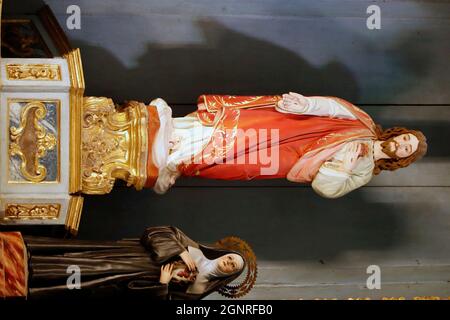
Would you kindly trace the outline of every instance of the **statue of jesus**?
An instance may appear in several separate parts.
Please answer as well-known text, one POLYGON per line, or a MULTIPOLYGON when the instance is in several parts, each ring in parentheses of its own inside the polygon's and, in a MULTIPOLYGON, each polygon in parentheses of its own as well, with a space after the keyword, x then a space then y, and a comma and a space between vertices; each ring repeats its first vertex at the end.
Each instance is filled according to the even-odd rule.
POLYGON ((204 95, 199 97, 197 111, 180 118, 172 118, 171 109, 163 99, 155 99, 148 107, 152 115, 149 121, 149 155, 147 159, 147 177, 146 186, 161 194, 166 192, 180 176, 228 180, 243 180, 284 178, 293 182, 310 184, 319 195, 328 198, 338 198, 366 184, 383 170, 393 170, 406 167, 426 154, 427 148, 426 139, 422 132, 399 127, 384 130, 366 113, 346 100, 337 97, 307 96, 291 92, 283 95, 259 96, 204 95))

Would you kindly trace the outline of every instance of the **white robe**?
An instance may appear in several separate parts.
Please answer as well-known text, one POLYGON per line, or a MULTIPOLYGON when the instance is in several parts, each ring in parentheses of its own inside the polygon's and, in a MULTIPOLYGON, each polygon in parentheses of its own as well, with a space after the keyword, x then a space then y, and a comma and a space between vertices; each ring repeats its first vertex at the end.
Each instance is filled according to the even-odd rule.
POLYGON ((312 182, 311 186, 315 191, 317 193, 323 197, 330 198, 338 198, 366 184, 371 180, 374 167, 373 154, 373 140, 369 139, 358 139, 351 142, 345 143, 341 149, 335 153, 333 157, 322 165, 312 182), (365 157, 359 159, 355 167, 351 172, 347 172, 344 170, 342 161, 347 151, 351 147, 353 143, 364 143, 368 146, 369 152, 365 157))

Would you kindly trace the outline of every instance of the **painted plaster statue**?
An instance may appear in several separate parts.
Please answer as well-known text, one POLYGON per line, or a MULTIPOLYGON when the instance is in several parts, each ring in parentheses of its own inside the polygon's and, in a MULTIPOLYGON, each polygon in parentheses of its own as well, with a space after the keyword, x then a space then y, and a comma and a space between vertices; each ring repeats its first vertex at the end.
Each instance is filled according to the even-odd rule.
POLYGON ((243 180, 284 178, 292 182, 307 183, 321 196, 329 198, 338 198, 366 184, 383 170, 393 170, 404 168, 425 155, 427 148, 426 137, 419 131, 396 127, 384 130, 366 113, 348 101, 335 97, 313 96, 309 97, 293 92, 277 96, 250 96, 204 95, 199 97, 197 111, 181 118, 171 118, 171 108, 160 98, 150 103, 159 117, 150 124, 155 133, 152 137, 151 152, 147 162, 147 187, 152 187, 158 193, 164 193, 173 185, 178 177, 183 176, 228 180, 243 180))
POLYGON ((0 297, 25 297, 29 299, 102 298, 110 297, 156 299, 201 299, 216 291, 227 297, 235 298, 243 296, 250 291, 256 279, 256 257, 248 244, 236 237, 224 238, 212 246, 205 246, 192 240, 176 227, 163 226, 147 228, 141 238, 116 241, 93 241, 22 236, 20 232, 0 232, 0 253, 2 257, 0 264, 0 297), (237 284, 230 284, 242 274, 247 269, 245 280, 237 284), (68 279, 79 271, 79 278, 68 279))

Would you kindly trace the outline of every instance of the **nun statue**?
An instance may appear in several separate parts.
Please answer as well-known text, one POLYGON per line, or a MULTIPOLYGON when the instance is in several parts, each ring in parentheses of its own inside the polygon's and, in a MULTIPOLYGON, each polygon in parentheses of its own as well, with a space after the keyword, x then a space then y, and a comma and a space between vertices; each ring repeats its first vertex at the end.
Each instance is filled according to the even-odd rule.
POLYGON ((0 283, 0 297, 22 296, 32 299, 56 298, 60 299, 73 298, 119 297, 137 299, 201 299, 216 291, 226 297, 233 298, 241 297, 251 290, 256 279, 257 273, 256 257, 248 244, 237 237, 227 237, 210 246, 200 244, 192 240, 176 227, 170 226, 148 227, 140 239, 128 239, 117 241, 97 241, 35 237, 22 235, 18 232, 0 232, 0 249, 9 252, 0 252, 4 258, 0 263, 0 272, 12 280, 5 283, 0 283), (238 283, 232 284, 245 271, 245 277, 238 283))

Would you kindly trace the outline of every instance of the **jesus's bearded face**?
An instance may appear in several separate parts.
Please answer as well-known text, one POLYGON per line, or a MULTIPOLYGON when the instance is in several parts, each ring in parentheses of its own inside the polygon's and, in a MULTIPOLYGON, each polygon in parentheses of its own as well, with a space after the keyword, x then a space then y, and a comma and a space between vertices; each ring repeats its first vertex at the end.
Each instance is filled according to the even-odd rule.
POLYGON ((408 157, 414 153, 417 149, 419 142, 417 138, 414 134, 408 133, 410 134, 403 134, 393 137, 392 137, 385 141, 381 143, 382 148, 382 152, 391 158, 397 159, 400 158, 404 158, 408 157))

